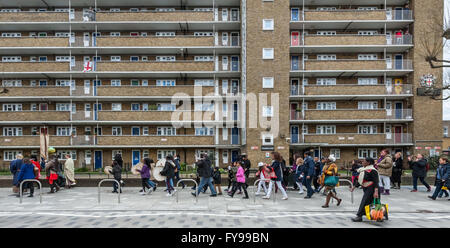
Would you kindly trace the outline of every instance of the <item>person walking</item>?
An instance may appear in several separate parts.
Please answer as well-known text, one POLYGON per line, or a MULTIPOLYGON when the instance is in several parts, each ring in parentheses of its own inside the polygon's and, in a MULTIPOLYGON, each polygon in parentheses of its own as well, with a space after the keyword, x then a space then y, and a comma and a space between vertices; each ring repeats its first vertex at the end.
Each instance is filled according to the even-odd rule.
POLYGON ((390 185, 391 187, 390 179, 392 175, 392 170, 393 164, 392 159, 390 155, 388 150, 385 149, 381 151, 380 156, 375 165, 378 169, 378 171, 380 178, 380 194, 385 195, 390 195, 390 185))
POLYGON ((73 186, 77 184, 76 183, 74 176, 74 162, 70 154, 65 154, 66 160, 64 164, 64 172, 66 183, 66 188, 70 188, 69 189, 73 186))
POLYGON ((298 186, 296 182, 296 173, 297 167, 296 162, 299 157, 301 157, 299 153, 294 153, 293 158, 293 163, 291 167, 290 172, 294 182, 294 187, 293 185, 294 190, 297 190, 298 188, 298 186))
POLYGON ((308 151, 304 153, 305 160, 304 158, 303 175, 303 184, 306 186, 307 190, 307 195, 303 198, 307 199, 310 199, 314 193, 314 191, 312 188, 311 183, 314 176, 314 162, 311 156, 312 152, 308 151))
POLYGON ((119 153, 117 153, 114 157, 114 161, 116 161, 121 168, 122 170, 123 168, 123 162, 122 155, 119 153))
MULTIPOLYGON (((122 172, 122 168, 119 164, 117 160, 114 160, 112 164, 112 169, 111 174, 113 174, 114 179, 120 183, 122 179, 121 176, 122 172)), ((115 181, 113 184, 113 189, 112 193, 119 193, 118 190, 119 186, 115 181)), ((122 193, 122 187, 120 187, 120 193, 122 193)))
POLYGON ((273 159, 272 163, 270 167, 273 172, 274 172, 276 177, 271 179, 267 193, 268 194, 262 198, 265 199, 270 199, 270 196, 274 182, 277 185, 281 192, 283 196, 282 200, 287 200, 288 198, 286 191, 284 189, 281 184, 283 174, 281 166, 282 161, 281 159, 281 155, 277 152, 272 152, 272 159, 273 159))
POLYGON ((214 169, 213 178, 214 186, 216 190, 218 193, 218 195, 222 195, 221 182, 221 174, 218 166, 217 165, 214 169))
POLYGON ((239 186, 243 189, 244 193, 245 197, 244 195, 243 199, 249 199, 248 193, 247 190, 246 178, 245 173, 245 169, 242 167, 245 166, 241 164, 241 163, 239 163, 236 175, 236 184, 231 193, 229 196, 233 198, 239 186))
POLYGON ((58 184, 57 185, 59 167, 59 163, 58 159, 55 155, 51 155, 50 160, 47 162, 45 167, 47 179, 50 186, 50 192, 48 193, 53 193, 58 192, 60 188, 58 184))
POLYGON ((37 155, 31 155, 31 161, 33 165, 34 165, 36 169, 37 167, 37 176, 36 174, 35 179, 39 180, 40 176, 41 176, 40 172, 41 170, 41 166, 39 162, 38 163, 37 155))
POLYGON ((363 196, 359 207, 355 218, 350 219, 354 222, 362 222, 362 217, 365 213, 365 206, 372 204, 375 198, 380 198, 379 191, 379 176, 377 171, 374 166, 374 161, 371 157, 366 157, 362 162, 363 167, 358 169, 359 175, 355 185, 349 191, 353 192, 356 187, 362 186, 363 190, 363 196))
MULTIPOLYGON (((19 186, 22 181, 29 179, 35 179, 35 172, 34 174, 35 167, 29 158, 23 158, 23 163, 20 169, 17 180, 18 180, 19 186)), ((34 191, 34 189, 33 182, 29 181, 28 182, 24 182, 22 186, 22 195, 26 187, 27 188, 28 188, 30 193, 28 197, 33 197, 34 191)), ((20 194, 16 196, 20 197, 20 194)))
MULTIPOLYGON (((180 158, 179 154, 176 154, 173 161, 175 164, 177 169, 175 173, 175 178, 177 182, 180 181, 180 173, 181 169, 180 158)), ((179 184, 181 184, 183 190, 185 187, 185 185, 183 181, 179 184)))
POLYGON ((299 157, 298 157, 295 164, 296 164, 296 169, 294 178, 295 180, 295 182, 299 189, 299 194, 303 194, 304 192, 302 183, 303 181, 303 170, 304 162, 303 158, 299 157))
POLYGON ((322 171, 324 165, 322 163, 319 159, 318 157, 314 157, 314 175, 312 180, 314 187, 314 191, 315 193, 319 192, 320 185, 319 182, 319 178, 322 171))
POLYGON ((435 189, 434 193, 430 196, 427 197, 431 199, 435 201, 441 191, 443 186, 447 186, 449 185, 448 180, 449 182, 450 172, 450 166, 448 158, 444 157, 439 158, 439 164, 437 169, 436 170, 436 174, 435 189))
POLYGON ((198 174, 200 178, 200 183, 197 189, 197 193, 192 193, 193 196, 197 196, 199 195, 202 188, 206 185, 208 185, 210 189, 211 193, 210 197, 215 197, 218 195, 217 194, 212 183, 211 177, 212 177, 211 161, 208 157, 208 155, 203 153, 200 156, 199 162, 198 160, 196 164, 198 174))
POLYGON ((250 173, 251 163, 246 154, 242 154, 241 158, 245 172, 245 177, 248 178, 250 173))
POLYGON ((355 180, 357 180, 359 174, 357 170, 363 166, 361 165, 360 161, 355 159, 356 160, 352 160, 352 165, 351 170, 350 170, 352 175, 351 180, 353 185, 355 184, 355 180))
POLYGON ((173 161, 173 157, 172 155, 168 155, 167 157, 166 155, 166 160, 165 165, 163 169, 160 173, 162 175, 166 177, 166 180, 165 178, 167 192, 166 196, 172 196, 174 191, 175 191, 172 185, 173 185, 173 178, 175 174, 176 165, 175 164, 173 161))
POLYGON ((234 167, 234 163, 232 163, 228 166, 227 170, 228 174, 228 185, 227 189, 224 190, 227 192, 229 192, 233 185, 233 179, 235 174, 234 173, 232 169, 234 167))
POLYGON ((326 163, 323 168, 323 171, 325 175, 324 181, 322 182, 328 193, 326 197, 326 201, 322 208, 328 208, 331 198, 333 198, 337 200, 337 206, 341 205, 342 199, 338 198, 335 191, 335 188, 339 180, 335 180, 334 182, 328 183, 328 181, 333 181, 332 179, 336 179, 338 175, 338 169, 336 164, 335 163, 336 160, 334 156, 330 155, 326 161, 326 163))
POLYGON ((260 182, 259 180, 258 185, 257 192, 254 194, 257 196, 261 194, 261 189, 263 189, 266 196, 267 192, 266 182, 270 180, 270 178, 268 174, 268 170, 263 162, 259 162, 258 165, 258 171, 255 176, 256 176, 257 179, 259 176, 260 182))
POLYGON ((19 188, 18 176, 23 163, 23 155, 21 154, 17 154, 16 157, 16 159, 10 162, 10 171, 13 176, 12 184, 13 186, 13 193, 19 193, 19 188))
POLYGON ((402 154, 401 152, 397 152, 394 156, 393 162, 392 177, 393 188, 397 188, 400 189, 401 187, 401 179, 403 172, 403 163, 402 154), (398 187, 395 186, 396 182, 398 186, 398 187))
POLYGON ((154 192, 155 190, 155 185, 154 183, 150 183, 150 172, 151 164, 154 161, 148 158, 145 158, 141 161, 143 165, 141 170, 137 169, 141 176, 141 180, 142 188, 139 192, 142 194, 140 195, 145 195, 146 193, 146 189, 149 189, 147 194, 151 193, 150 187, 151 189, 152 187, 154 192))
POLYGON ((427 173, 427 162, 424 158, 422 154, 417 154, 416 158, 414 159, 410 157, 412 156, 408 156, 408 161, 409 165, 412 170, 413 184, 413 190, 410 191, 413 192, 417 192, 417 184, 418 178, 422 183, 427 189, 427 192, 431 192, 431 188, 430 186, 425 180, 427 173))

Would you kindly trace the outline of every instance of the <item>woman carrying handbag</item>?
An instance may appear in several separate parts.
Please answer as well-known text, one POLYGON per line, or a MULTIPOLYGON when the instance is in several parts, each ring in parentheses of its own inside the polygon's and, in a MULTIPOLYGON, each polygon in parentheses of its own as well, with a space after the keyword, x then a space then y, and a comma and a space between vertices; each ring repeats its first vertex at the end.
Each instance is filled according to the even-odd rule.
POLYGON ((324 178, 322 186, 323 184, 326 188, 326 191, 328 191, 328 193, 326 197, 326 201, 325 205, 322 206, 322 208, 328 208, 331 198, 333 198, 337 200, 337 205, 338 207, 341 203, 342 199, 338 198, 336 195, 335 188, 339 182, 337 165, 334 163, 336 159, 335 160, 334 156, 330 155, 327 159, 326 164, 323 169, 324 178))

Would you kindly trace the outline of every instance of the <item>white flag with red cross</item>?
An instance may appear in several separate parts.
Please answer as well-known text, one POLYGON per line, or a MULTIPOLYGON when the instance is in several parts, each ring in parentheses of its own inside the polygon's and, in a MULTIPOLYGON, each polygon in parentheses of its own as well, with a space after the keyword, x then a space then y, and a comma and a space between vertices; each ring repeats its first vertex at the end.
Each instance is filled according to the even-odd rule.
POLYGON ((92 71, 92 63, 90 61, 86 61, 84 64, 84 68, 83 72, 88 72, 92 71))

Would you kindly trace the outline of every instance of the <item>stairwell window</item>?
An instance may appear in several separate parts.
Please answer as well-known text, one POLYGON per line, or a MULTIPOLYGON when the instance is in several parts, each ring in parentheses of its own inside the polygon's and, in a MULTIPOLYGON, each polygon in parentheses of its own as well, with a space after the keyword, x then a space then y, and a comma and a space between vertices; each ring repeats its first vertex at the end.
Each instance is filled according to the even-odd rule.
POLYGON ((272 77, 263 77, 262 82, 263 88, 274 88, 274 78, 272 77))
POLYGON ((112 135, 115 136, 121 136, 122 134, 122 127, 112 127, 112 135))
POLYGON ((263 59, 274 59, 274 48, 263 48, 263 59))
POLYGON ((272 19, 263 19, 263 30, 274 30, 274 20, 272 19))
POLYGON ((273 117, 273 106, 263 106, 263 117, 273 117))

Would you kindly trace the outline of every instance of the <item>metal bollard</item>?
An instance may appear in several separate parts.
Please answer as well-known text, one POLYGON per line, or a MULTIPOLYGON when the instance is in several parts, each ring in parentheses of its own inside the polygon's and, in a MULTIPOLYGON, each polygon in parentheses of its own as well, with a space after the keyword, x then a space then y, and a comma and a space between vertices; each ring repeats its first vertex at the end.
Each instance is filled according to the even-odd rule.
MULTIPOLYGON (((176 185, 176 188, 179 188, 179 184, 182 182, 186 182, 189 181, 194 182, 195 186, 196 184, 195 196, 196 194, 195 199, 197 204, 198 202, 198 186, 197 182, 193 179, 182 179, 178 181, 176 185)), ((176 201, 178 204, 179 199, 178 194, 179 190, 178 190, 175 192, 176 196, 176 201)))
POLYGON ((100 205, 101 192, 101 188, 100 188, 102 183, 107 181, 116 182, 118 186, 118 202, 120 205, 120 201, 121 187, 120 182, 114 179, 102 179, 98 184, 98 202, 100 205))
POLYGON ((20 199, 20 203, 22 203, 23 194, 22 189, 23 183, 26 182, 34 182, 38 183, 39 187, 40 204, 42 204, 42 185, 40 181, 36 179, 27 179, 23 180, 20 184, 19 191, 20 199))

